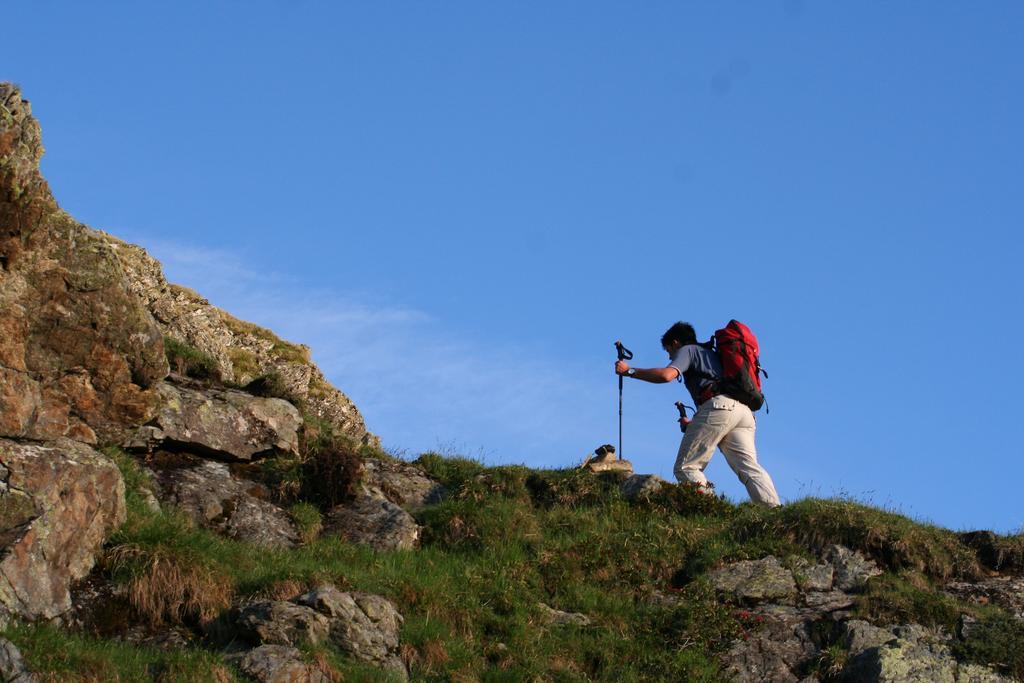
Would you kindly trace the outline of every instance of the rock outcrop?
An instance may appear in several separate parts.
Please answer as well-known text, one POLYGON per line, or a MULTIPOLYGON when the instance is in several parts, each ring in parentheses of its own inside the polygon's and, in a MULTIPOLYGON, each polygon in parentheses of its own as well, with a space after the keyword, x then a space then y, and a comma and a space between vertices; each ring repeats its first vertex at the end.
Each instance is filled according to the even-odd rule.
POLYGON ((363 475, 361 479, 362 490, 368 496, 389 501, 408 511, 412 512, 440 502, 445 496, 447 492, 444 486, 428 476, 419 468, 408 463, 397 461, 389 461, 373 458, 366 458, 363 463, 363 475))
POLYGON ((348 435, 363 443, 379 447, 379 438, 368 432, 361 414, 349 398, 329 384, 319 368, 310 360, 308 347, 284 341, 269 330, 241 320, 214 306, 194 291, 167 282, 159 263, 143 249, 103 233, 102 237, 110 247, 127 275, 127 286, 153 316, 164 334, 188 344, 214 360, 219 378, 237 385, 244 385, 259 377, 272 374, 279 378, 284 393, 293 401, 300 401, 311 415, 330 424, 337 433, 348 435))
POLYGON ((824 674, 830 679, 861 683, 906 683, 932 681, 1002 683, 1011 681, 986 667, 961 663, 952 655, 952 635, 910 624, 880 627, 850 616, 856 595, 880 571, 873 561, 843 546, 833 545, 821 552, 821 561, 813 563, 796 557, 786 564, 771 555, 760 560, 735 562, 710 572, 707 579, 728 602, 747 608, 740 613, 755 627, 746 637, 736 640, 722 656, 725 676, 734 683, 812 683, 820 679, 810 672, 818 670, 828 646, 840 647, 846 658, 824 674))
POLYGON ((72 582, 87 575, 95 563, 95 556, 110 533, 123 523, 126 513, 123 478, 115 464, 85 444, 63 438, 49 443, 22 443, 0 438, 0 597, 0 622, 13 615, 30 620, 55 618, 71 609, 70 588, 72 582))
POLYGON ((266 454, 281 453, 299 455, 298 432, 302 423, 298 410, 290 403, 281 399, 256 397, 244 392, 230 389, 198 389, 162 382, 154 387, 162 402, 154 417, 136 431, 126 445, 132 449, 150 451, 157 449, 180 450, 225 460, 248 461, 266 454))
POLYGON ((369 546, 377 550, 410 550, 416 547, 419 540, 420 530, 414 518, 402 508, 389 500, 360 494, 354 501, 337 506, 328 512, 325 521, 324 535, 337 535, 349 542, 369 546))
POLYGON ((259 683, 331 683, 332 679, 314 667, 302 661, 302 654, 298 648, 280 645, 262 645, 251 650, 229 657, 229 661, 233 661, 243 673, 259 683))
POLYGON ((40 129, 20 91, 10 83, 0 83, 0 436, 44 440, 65 436, 90 444, 118 443, 155 415, 165 398, 154 386, 170 372, 164 348, 165 335, 190 345, 213 359, 219 380, 240 385, 271 373, 280 383, 282 392, 336 432, 377 447, 380 440, 366 430, 362 416, 350 399, 329 384, 309 358, 309 348, 283 341, 268 330, 232 317, 190 290, 167 283, 159 264, 142 249, 78 223, 59 208, 38 168, 43 152, 40 129))
POLYGON ((228 537, 263 547, 286 548, 295 546, 299 541, 299 534, 286 512, 268 501, 269 493, 263 485, 233 475, 226 464, 212 461, 201 461, 194 465, 154 470, 154 475, 161 500, 189 516, 198 525, 216 531, 228 537))
POLYGON ((295 602, 308 606, 328 618, 330 640, 344 652, 357 659, 379 666, 395 673, 403 678, 407 677, 407 670, 398 653, 400 628, 405 620, 389 600, 378 595, 342 592, 333 586, 327 585, 298 597, 295 602))
POLYGON ((234 656, 242 662, 241 667, 260 680, 293 680, 273 678, 275 671, 294 671, 301 681, 305 675, 315 675, 305 669, 294 648, 304 643, 317 644, 329 641, 348 656, 385 669, 400 679, 407 679, 408 672, 399 654, 399 634, 404 619, 389 600, 373 594, 344 592, 331 585, 324 585, 288 601, 266 601, 252 604, 237 610, 234 619, 234 634, 253 645, 254 650, 234 656))
POLYGON ((0 436, 45 440, 65 436, 87 443, 109 443, 124 435, 126 426, 133 427, 149 419, 159 400, 151 386, 169 373, 161 332, 152 316, 128 287, 124 270, 109 243, 59 209, 37 167, 43 152, 39 127, 28 104, 13 85, 0 83, 0 436))

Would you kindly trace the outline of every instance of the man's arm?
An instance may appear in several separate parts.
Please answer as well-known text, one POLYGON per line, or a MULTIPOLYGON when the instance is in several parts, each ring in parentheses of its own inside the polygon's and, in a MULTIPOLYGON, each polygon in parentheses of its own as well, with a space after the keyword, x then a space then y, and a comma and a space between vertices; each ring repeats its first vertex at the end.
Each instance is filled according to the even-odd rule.
POLYGON ((671 366, 662 368, 638 368, 634 369, 633 374, 629 375, 630 366, 625 361, 617 361, 615 368, 616 374, 642 380, 651 383, 664 383, 675 381, 679 376, 679 372, 676 368, 671 366))

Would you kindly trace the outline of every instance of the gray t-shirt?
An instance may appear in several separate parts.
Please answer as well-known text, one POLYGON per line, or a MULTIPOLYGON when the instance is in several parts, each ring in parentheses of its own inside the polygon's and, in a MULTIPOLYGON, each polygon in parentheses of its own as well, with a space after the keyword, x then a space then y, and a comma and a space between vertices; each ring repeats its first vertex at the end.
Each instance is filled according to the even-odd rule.
POLYGON ((713 380, 705 378, 705 374, 716 379, 722 377, 722 369, 720 360, 716 352, 695 344, 682 346, 672 358, 668 366, 676 369, 681 373, 677 381, 684 381, 687 388, 695 404, 699 403, 699 397, 710 387, 714 384, 713 380))

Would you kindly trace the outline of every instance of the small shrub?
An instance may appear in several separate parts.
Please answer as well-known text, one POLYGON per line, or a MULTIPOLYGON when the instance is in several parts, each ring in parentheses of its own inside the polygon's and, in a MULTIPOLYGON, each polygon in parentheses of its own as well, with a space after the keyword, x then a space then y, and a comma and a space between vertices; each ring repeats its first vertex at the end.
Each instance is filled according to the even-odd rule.
POLYGON ((176 339, 168 335, 164 337, 165 352, 170 366, 179 374, 199 379, 220 380, 220 374, 216 360, 194 347, 182 341, 176 339))
POLYGON ((254 379, 244 386, 243 390, 254 395, 269 398, 280 398, 294 403, 296 399, 280 374, 275 371, 271 371, 254 379))
POLYGON ((313 503, 325 510, 350 500, 354 497, 363 471, 362 460, 358 451, 349 444, 339 444, 334 447, 318 451, 308 456, 301 466, 301 486, 299 495, 302 499, 313 503))

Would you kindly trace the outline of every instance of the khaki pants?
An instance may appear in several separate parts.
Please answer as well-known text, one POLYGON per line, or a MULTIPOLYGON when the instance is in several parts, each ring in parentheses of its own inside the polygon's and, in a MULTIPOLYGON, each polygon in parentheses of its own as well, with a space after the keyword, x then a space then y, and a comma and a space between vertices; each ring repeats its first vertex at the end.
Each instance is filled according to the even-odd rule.
POLYGON ((754 440, 756 425, 752 412, 746 405, 723 395, 717 395, 702 404, 688 427, 681 442, 673 471, 677 480, 706 485, 708 481, 704 474, 717 446, 721 449, 729 465, 746 488, 752 500, 774 507, 780 505, 780 500, 770 476, 758 462, 754 440))

